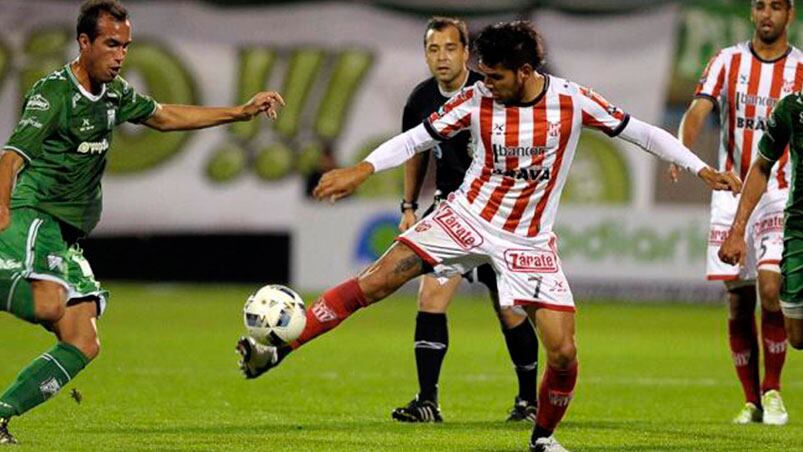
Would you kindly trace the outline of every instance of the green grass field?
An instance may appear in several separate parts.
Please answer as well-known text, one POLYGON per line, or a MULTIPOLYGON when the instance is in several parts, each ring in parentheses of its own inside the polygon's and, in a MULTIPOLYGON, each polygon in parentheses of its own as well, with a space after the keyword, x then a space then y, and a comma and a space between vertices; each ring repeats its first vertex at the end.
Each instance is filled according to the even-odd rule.
MULTIPOLYGON (((503 422, 515 393, 515 378, 490 307, 483 298, 460 297, 450 308, 450 348, 441 379, 441 400, 445 421, 442 425, 405 425, 390 420, 389 411, 412 398, 416 390, 412 342, 416 302, 409 296, 394 297, 356 315, 339 328, 289 357, 279 368, 254 381, 244 381, 236 370, 233 344, 242 331, 240 308, 251 287, 110 285, 114 297, 100 325, 103 348, 100 357, 57 397, 10 424, 23 445, 20 450, 387 450, 525 450, 531 426, 503 422), (70 388, 79 388, 85 399, 79 406, 69 396, 70 388)), ((726 346, 724 306, 652 305, 589 303, 580 306, 577 326, 581 366, 576 398, 556 436, 572 451, 803 450, 803 352, 789 351, 783 386, 791 423, 783 427, 729 425, 729 421, 743 401, 726 346)), ((0 319, 0 382, 4 387, 27 362, 52 345, 53 340, 45 331, 1 314, 0 319)))

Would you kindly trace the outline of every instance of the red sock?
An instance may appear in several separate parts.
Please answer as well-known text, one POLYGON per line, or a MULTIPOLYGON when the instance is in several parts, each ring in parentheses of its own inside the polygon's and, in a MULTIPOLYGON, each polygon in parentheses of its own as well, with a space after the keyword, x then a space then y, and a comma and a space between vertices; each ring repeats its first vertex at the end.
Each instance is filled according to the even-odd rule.
POLYGON ((729 339, 732 356, 738 377, 741 383, 745 396, 746 401, 754 404, 760 406, 759 380, 758 359, 758 344, 755 320, 753 316, 747 319, 729 320, 729 339))
POLYGON ((771 312, 762 308, 761 328, 764 359, 764 379, 761 388, 763 393, 770 390, 780 390, 780 376, 785 361, 787 336, 785 330, 783 314, 779 311, 771 312))
POLYGON ((318 336, 334 328, 354 312, 369 304, 356 279, 356 277, 324 292, 318 300, 306 309, 306 326, 298 339, 290 344, 294 350, 318 336))
POLYGON ((578 368, 578 364, 576 360, 566 370, 558 370, 548 365, 541 382, 539 393, 538 408, 536 418, 536 426, 543 430, 550 431, 554 431, 564 415, 572 398, 575 385, 577 380, 578 368))

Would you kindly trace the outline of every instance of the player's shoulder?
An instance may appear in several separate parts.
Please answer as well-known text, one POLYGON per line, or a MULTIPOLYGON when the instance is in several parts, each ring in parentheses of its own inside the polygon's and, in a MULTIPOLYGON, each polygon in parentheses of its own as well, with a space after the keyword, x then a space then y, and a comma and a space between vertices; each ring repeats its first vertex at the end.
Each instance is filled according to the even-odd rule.
POLYGON ((803 111, 803 92, 798 91, 788 94, 780 99, 774 108, 775 111, 786 112, 791 114, 798 113, 803 111))
POLYGON ((67 72, 67 67, 66 66, 54 71, 43 77, 34 83, 29 90, 28 97, 34 95, 47 96, 45 97, 57 96, 71 91, 73 85, 67 72))
POLYGON ((548 89, 559 94, 574 96, 581 95, 590 96, 593 92, 592 88, 570 80, 552 75, 545 75, 549 81, 548 89))
POLYGON ((125 96, 129 94, 133 89, 132 85, 119 75, 117 75, 112 81, 108 83, 106 88, 108 92, 116 94, 120 96, 125 96))
POLYGON ((466 97, 479 99, 483 97, 493 97, 492 93, 487 87, 482 80, 479 80, 470 85, 466 85, 460 93, 466 97))
POLYGON ((792 60, 796 64, 803 63, 803 51, 799 48, 790 44, 790 48, 788 54, 788 60, 792 60))

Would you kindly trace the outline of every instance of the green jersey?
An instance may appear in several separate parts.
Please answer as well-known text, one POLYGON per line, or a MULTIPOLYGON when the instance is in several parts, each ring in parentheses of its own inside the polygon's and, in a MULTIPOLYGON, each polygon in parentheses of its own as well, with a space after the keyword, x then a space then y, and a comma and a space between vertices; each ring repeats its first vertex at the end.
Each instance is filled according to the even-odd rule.
POLYGON ((11 203, 12 208, 29 207, 42 211, 87 234, 96 226, 100 218, 102 206, 101 178, 106 165, 106 155, 111 146, 114 127, 126 121, 136 123, 144 121, 156 112, 158 105, 154 100, 137 92, 120 76, 103 86, 99 95, 94 95, 81 87, 68 64, 34 84, 25 97, 21 118, 5 147, 16 152, 25 159, 25 165, 18 176, 11 203))
POLYGON ((803 93, 792 93, 781 99, 774 108, 771 116, 767 123, 767 129, 759 143, 759 154, 771 162, 775 162, 782 157, 788 145, 789 146, 792 171, 792 180, 790 192, 785 211, 785 237, 795 236, 803 238, 803 93))

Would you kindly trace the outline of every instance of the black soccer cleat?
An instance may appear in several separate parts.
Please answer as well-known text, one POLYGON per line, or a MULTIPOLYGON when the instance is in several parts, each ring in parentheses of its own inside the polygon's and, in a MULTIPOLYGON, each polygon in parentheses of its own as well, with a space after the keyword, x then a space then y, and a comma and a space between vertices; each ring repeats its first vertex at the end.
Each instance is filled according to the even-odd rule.
POLYGON ((269 370, 277 366, 289 352, 289 348, 281 349, 274 346, 258 344, 252 337, 242 336, 236 346, 236 351, 241 357, 238 363, 241 371, 247 379, 253 379, 258 377, 269 370))
POLYGON ((428 400, 420 400, 417 395, 407 406, 396 408, 391 414, 393 419, 403 422, 425 423, 428 422, 443 422, 440 409, 436 402, 428 400))
POLYGON ((507 419, 508 422, 517 422, 526 421, 535 423, 537 411, 537 403, 531 403, 517 396, 516 396, 513 407, 507 419))
POLYGON ((0 445, 14 445, 19 443, 14 436, 8 431, 8 426, 9 418, 0 418, 0 445))

